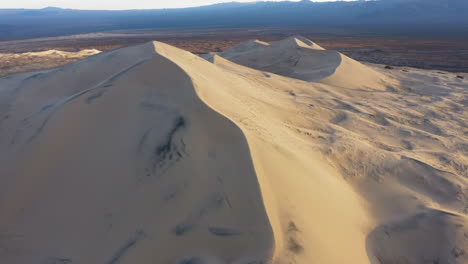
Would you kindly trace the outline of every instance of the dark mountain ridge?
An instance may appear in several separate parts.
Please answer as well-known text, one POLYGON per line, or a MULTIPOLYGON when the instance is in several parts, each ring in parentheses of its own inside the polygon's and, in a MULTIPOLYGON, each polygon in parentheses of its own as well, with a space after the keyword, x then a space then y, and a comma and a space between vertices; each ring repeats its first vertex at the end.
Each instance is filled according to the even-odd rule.
POLYGON ((364 34, 381 34, 408 35, 418 34, 464 36, 468 31, 468 1, 462 0, 375 0, 377 1, 331 2, 313 2, 309 1, 291 2, 287 1, 279 2, 263 2, 241 3, 234 2, 198 7, 174 9, 132 10, 111 11, 105 10, 81 10, 65 9, 50 7, 42 9, 0 9, 0 40, 18 39, 36 37, 66 35, 124 29, 130 29, 219 28, 260 27, 288 27, 323 28, 332 27, 364 34))

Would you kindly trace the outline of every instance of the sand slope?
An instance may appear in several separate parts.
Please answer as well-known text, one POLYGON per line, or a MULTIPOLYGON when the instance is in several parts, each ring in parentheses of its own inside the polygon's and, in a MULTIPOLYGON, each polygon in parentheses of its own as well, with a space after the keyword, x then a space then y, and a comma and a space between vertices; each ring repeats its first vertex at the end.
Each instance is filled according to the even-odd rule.
POLYGON ((267 258, 272 246, 271 228, 266 216, 245 138, 239 129, 231 122, 203 104, 195 94, 190 77, 173 63, 155 52, 153 44, 149 44, 102 55, 90 61, 72 65, 58 72, 35 77, 36 87, 27 86, 31 79, 19 86, 24 89, 17 93, 7 119, 2 122, 2 134, 12 134, 8 137, 2 137, 1 196, 0 226, 3 250, 0 258, 2 263, 172 263, 199 256, 222 257, 229 260, 242 258, 246 261, 267 258), (95 71, 101 75, 83 74, 71 80, 68 75, 81 71, 95 71), (112 65, 116 69, 105 73, 99 71, 103 63, 112 65), (78 88, 67 86, 68 82, 76 84, 78 88), (118 61, 125 65, 114 65, 118 61))
POLYGON ((468 172, 467 109, 468 83, 452 74, 418 70, 385 72, 376 67, 366 66, 333 52, 329 52, 301 37, 270 44, 252 41, 205 60, 192 54, 158 42, 118 50, 93 57, 57 70, 36 74, 21 74, 0 80, 0 247, 0 259, 2 263, 234 263, 466 263, 468 259, 467 182, 468 172), (240 65, 249 55, 257 61, 250 68, 240 65), (291 66, 290 53, 304 61, 291 66), (257 60, 262 59, 271 65, 263 69, 257 60))

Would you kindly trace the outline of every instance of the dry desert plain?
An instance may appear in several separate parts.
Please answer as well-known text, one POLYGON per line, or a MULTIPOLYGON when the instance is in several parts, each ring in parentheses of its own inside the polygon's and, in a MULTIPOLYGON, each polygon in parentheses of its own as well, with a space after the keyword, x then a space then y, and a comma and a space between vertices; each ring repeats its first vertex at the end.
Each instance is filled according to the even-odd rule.
POLYGON ((461 74, 409 68, 388 71, 381 65, 362 64, 336 51, 326 50, 304 37, 292 37, 275 42, 247 41, 225 51, 198 56, 161 42, 152 42, 102 53, 60 68, 40 72, 9 75, 0 79, 0 263, 81 264, 99 263, 112 264, 207 264, 414 263, 468 263, 468 81, 461 74))

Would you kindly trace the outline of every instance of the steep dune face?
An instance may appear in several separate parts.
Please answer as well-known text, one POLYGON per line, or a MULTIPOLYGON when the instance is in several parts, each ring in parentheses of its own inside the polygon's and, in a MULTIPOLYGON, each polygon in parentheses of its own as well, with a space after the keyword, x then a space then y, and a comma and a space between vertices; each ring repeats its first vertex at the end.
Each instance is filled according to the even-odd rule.
POLYGON ((27 87, 28 79, 16 95, 8 112, 9 118, 2 122, 2 147, 0 222, 2 253, 0 257, 1 263, 196 263, 208 261, 239 261, 250 262, 269 257, 273 246, 271 228, 267 219, 245 137, 234 124, 203 104, 196 95, 190 77, 172 62, 155 53, 153 43, 120 51, 95 57, 94 61, 71 65, 54 74, 38 77, 35 87, 27 87), (114 60, 125 62, 125 66, 99 77, 89 74, 70 78, 69 74, 86 70, 99 72, 103 61, 114 60), (76 89, 66 84, 76 84, 76 89))
POLYGON ((266 77, 263 73, 236 65, 219 57, 214 58, 217 68, 200 59, 195 59, 190 53, 175 53, 174 48, 160 45, 161 54, 168 56, 192 77, 199 95, 209 105, 231 119, 242 128, 247 137, 262 190, 263 197, 275 237, 275 251, 274 260, 278 263, 293 261, 300 263, 308 263, 314 261, 325 263, 341 263, 347 261, 358 263, 368 263, 365 248, 365 233, 360 230, 368 225, 366 218, 367 213, 363 208, 360 198, 336 173, 317 152, 311 151, 304 143, 286 124, 298 114, 288 91, 301 86, 304 82, 276 76, 266 77), (195 69, 204 69, 203 73, 195 69))
POLYGON ((331 67, 331 53, 301 37, 270 44, 251 42, 234 48, 239 60, 252 56, 273 61, 284 71, 291 66, 294 72, 334 72, 321 79, 303 80, 243 66, 216 55, 206 60, 165 44, 156 42, 99 55, 56 71, 32 75, 19 75, 0 80, 1 109, 0 140, 0 245, 7 249, 0 256, 1 263, 176 263, 180 264, 315 263, 466 263, 468 259, 467 189, 466 110, 467 82, 450 75, 414 70, 409 73, 384 73, 341 57, 339 65, 331 67), (288 65, 291 52, 298 56, 300 67, 288 65))

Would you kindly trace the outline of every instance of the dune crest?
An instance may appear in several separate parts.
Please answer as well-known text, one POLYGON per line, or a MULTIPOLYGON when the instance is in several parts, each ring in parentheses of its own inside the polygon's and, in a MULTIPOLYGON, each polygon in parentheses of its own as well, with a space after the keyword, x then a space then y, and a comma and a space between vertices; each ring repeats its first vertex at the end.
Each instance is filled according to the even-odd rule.
POLYGON ((464 264, 468 259, 466 234, 468 230, 467 212, 468 194, 467 187, 466 112, 467 81, 419 69, 406 73, 388 73, 363 65, 336 52, 324 50, 306 38, 294 37, 272 44, 250 41, 207 60, 163 43, 155 42, 101 54, 59 69, 42 73, 17 75, 0 80, 0 204, 0 243, 10 250, 0 256, 1 263, 174 263, 178 264, 343 263, 413 263, 441 261, 464 264))
POLYGON ((323 48, 317 44, 306 38, 301 36, 293 36, 271 43, 271 47, 276 47, 281 49, 300 48, 305 48, 317 50, 324 50, 324 48, 323 48))

